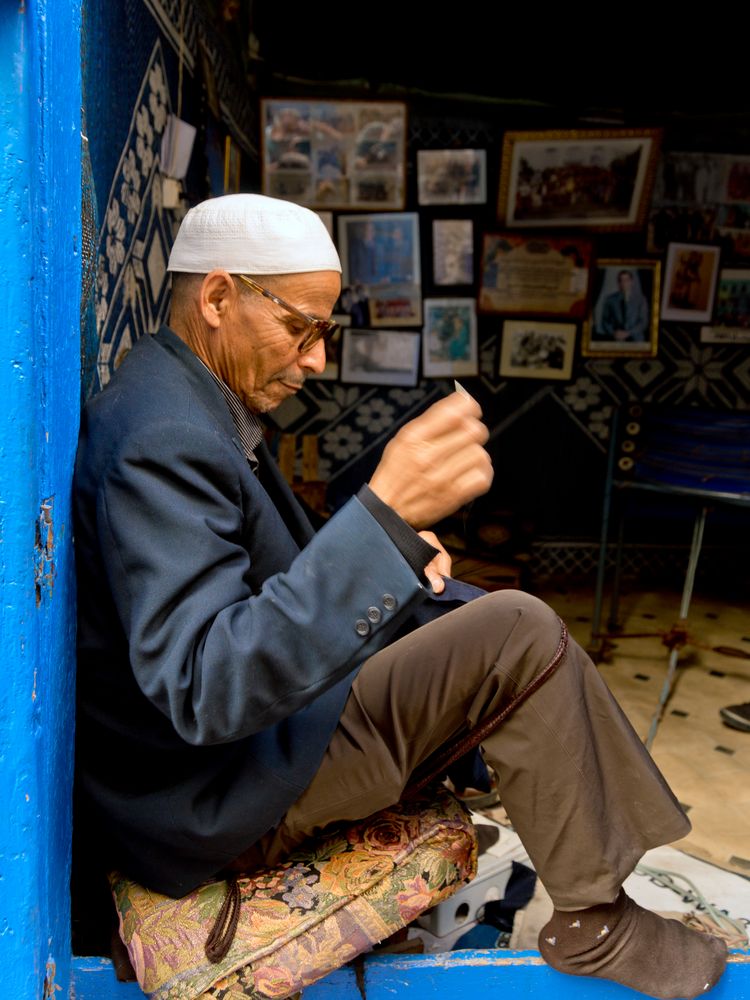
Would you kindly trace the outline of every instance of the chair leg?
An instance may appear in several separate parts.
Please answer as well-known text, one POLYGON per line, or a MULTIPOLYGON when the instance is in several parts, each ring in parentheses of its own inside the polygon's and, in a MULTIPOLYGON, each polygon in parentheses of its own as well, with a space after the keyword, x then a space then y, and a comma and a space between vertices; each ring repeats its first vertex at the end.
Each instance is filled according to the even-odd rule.
POLYGON ((607 648, 606 640, 601 631, 603 597, 606 574, 606 567, 608 555, 608 540, 612 495, 611 468, 607 475, 603 505, 602 520, 593 612, 590 639, 587 652, 595 663, 599 663, 605 656, 607 648))
POLYGON ((609 616, 607 626, 609 633, 615 633, 620 630, 619 613, 620 589, 624 540, 624 528, 625 516, 621 513, 618 526, 612 591, 609 616))
MULTIPOLYGON (((684 622, 687 618, 693 592, 698 561, 702 543, 707 511, 707 507, 702 507, 697 515, 693 531, 693 535, 687 570, 683 590, 680 611, 680 619, 684 622)), ((645 745, 650 750, 667 703, 671 695, 679 654, 679 648, 673 648, 670 653, 668 670, 666 675, 657 706, 652 719, 645 745)))

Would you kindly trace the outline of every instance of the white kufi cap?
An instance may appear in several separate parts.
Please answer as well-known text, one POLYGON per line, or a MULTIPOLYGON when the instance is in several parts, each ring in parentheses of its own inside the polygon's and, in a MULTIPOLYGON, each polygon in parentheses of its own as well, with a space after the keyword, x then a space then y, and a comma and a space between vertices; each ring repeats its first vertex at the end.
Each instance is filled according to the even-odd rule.
POLYGON ((255 194, 232 194, 204 201, 189 210, 182 221, 170 254, 168 271, 205 274, 219 267, 231 273, 252 275, 301 273, 323 271, 341 271, 339 256, 324 223, 315 212, 291 202, 255 194))

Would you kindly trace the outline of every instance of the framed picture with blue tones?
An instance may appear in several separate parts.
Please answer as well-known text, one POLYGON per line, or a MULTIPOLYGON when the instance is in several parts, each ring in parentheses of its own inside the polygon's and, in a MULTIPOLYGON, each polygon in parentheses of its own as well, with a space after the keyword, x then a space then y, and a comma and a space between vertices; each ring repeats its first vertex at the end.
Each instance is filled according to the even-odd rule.
POLYGON ((338 224, 339 244, 343 273, 343 284, 360 297, 366 298, 369 306, 369 325, 375 327, 393 327, 421 325, 421 281, 418 213, 378 213, 367 215, 339 215, 338 224))
POLYGON ((448 298, 444 299, 424 299, 424 323, 422 345, 422 372, 424 377, 445 377, 474 376, 478 374, 476 304, 474 298, 448 298))

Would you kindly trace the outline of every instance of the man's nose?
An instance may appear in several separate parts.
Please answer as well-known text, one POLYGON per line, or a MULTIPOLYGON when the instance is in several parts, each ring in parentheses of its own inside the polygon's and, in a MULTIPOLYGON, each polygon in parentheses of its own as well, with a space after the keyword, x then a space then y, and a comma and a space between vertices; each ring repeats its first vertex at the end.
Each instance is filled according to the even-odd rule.
POLYGON ((321 338, 307 351, 299 355, 298 365, 311 373, 319 374, 325 369, 326 360, 325 341, 321 338))

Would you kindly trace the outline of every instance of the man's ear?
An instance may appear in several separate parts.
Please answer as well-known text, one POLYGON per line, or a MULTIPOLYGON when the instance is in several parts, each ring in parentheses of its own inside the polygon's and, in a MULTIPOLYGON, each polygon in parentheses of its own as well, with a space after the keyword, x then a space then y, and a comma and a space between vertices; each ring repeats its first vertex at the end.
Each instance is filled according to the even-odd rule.
POLYGON ((228 272, 222 269, 215 269, 207 274, 203 280, 200 291, 200 306, 201 314, 208 325, 212 328, 218 328, 235 302, 239 293, 233 280, 228 272))

